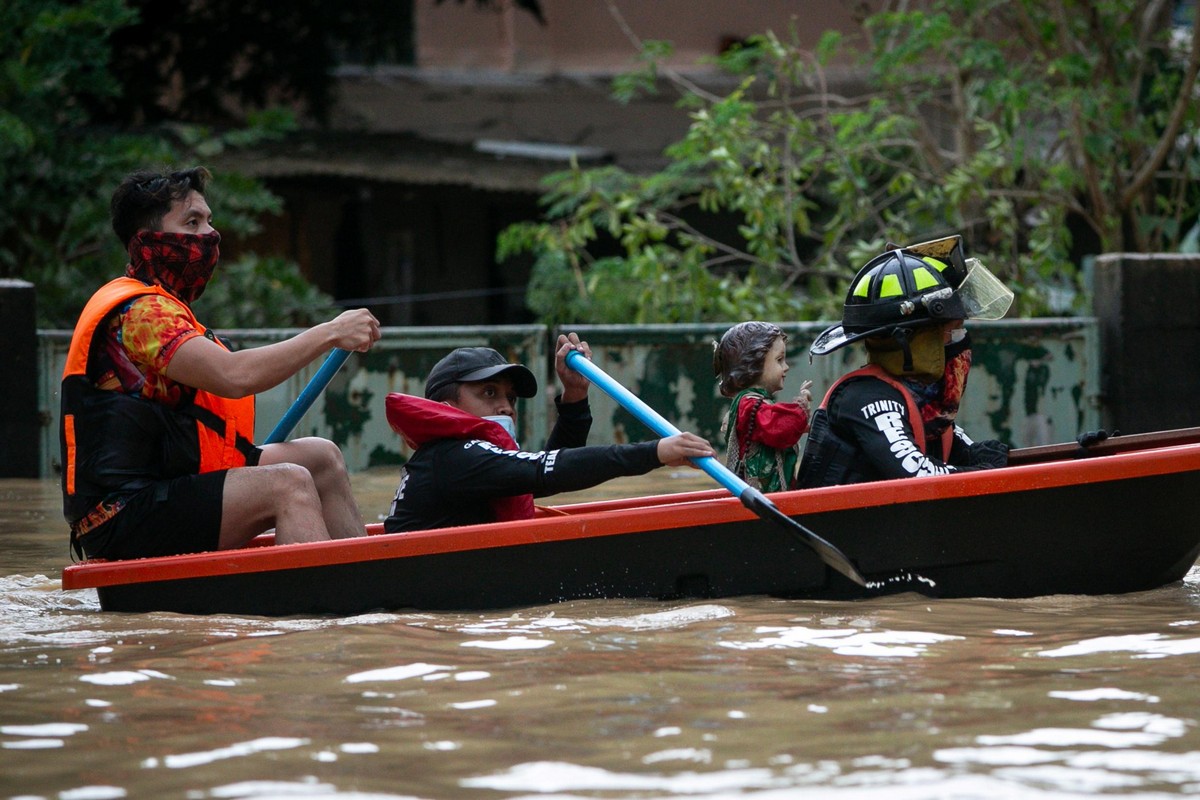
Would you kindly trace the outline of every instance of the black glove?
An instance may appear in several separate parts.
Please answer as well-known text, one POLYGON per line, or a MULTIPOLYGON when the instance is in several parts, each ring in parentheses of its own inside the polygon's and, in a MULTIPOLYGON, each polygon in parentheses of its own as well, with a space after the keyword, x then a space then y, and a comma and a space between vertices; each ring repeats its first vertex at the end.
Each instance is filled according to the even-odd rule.
POLYGON ((1102 429, 1095 431, 1088 431, 1080 434, 1077 438, 1077 442, 1081 447, 1086 448, 1101 442, 1112 436, 1119 435, 1119 432, 1114 430, 1111 434, 1102 429))
POLYGON ((1006 467, 1008 460, 1009 445, 997 440, 985 440, 969 445, 968 462, 969 466, 988 468, 1006 467))

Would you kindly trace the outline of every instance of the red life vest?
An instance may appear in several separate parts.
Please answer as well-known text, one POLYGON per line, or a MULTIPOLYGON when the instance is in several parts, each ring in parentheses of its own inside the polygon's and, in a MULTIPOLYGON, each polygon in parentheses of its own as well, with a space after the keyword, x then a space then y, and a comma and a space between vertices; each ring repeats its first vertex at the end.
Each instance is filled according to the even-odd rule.
MULTIPOLYGON (((444 439, 470 440, 475 439, 486 441, 505 450, 517 451, 519 448, 512 436, 499 424, 439 402, 399 393, 389 393, 385 400, 385 412, 388 423, 404 440, 414 450, 429 442, 444 439)), ((533 494, 525 494, 492 499, 490 504, 497 521, 529 519, 536 515, 533 494)))
MULTIPOLYGON (((113 492, 133 492, 159 480, 248 465, 258 455, 254 443, 254 396, 232 399, 185 387, 185 399, 174 409, 144 397, 96 388, 86 376, 96 330, 115 308, 134 297, 152 294, 175 298, 160 287, 123 276, 108 283, 95 293, 83 310, 73 334, 62 379, 60 432, 64 513, 69 522, 76 522, 113 492)), ((203 334, 208 332, 187 309, 192 325, 203 334)))

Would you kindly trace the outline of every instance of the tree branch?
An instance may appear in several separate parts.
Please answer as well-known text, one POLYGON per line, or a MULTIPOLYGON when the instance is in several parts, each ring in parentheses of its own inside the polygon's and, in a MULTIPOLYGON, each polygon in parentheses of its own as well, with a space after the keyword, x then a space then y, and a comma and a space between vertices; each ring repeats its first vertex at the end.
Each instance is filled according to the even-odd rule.
MULTIPOLYGON (((717 102, 720 98, 688 80, 667 64, 658 64, 657 66, 665 76, 675 83, 687 93, 691 93, 703 98, 709 102, 717 102)), ((614 0, 606 0, 605 4, 622 33, 626 36, 639 52, 644 51, 644 42, 630 27, 619 10, 614 0)))
POLYGON ((1200 24, 1193 24, 1191 35, 1191 44, 1189 58, 1177 96, 1166 127, 1157 144, 1153 153, 1139 169, 1121 196, 1122 208, 1128 208, 1134 197, 1143 190, 1163 164, 1174 147, 1184 122, 1193 109, 1195 101, 1192 95, 1200 68, 1200 24))

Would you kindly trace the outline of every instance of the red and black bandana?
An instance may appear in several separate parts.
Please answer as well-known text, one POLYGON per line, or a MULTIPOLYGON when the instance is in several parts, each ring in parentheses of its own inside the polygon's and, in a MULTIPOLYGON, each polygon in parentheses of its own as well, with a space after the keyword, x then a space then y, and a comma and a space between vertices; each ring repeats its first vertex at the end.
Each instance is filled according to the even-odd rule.
POLYGON ((127 275, 148 284, 159 285, 184 302, 189 304, 201 296, 214 271, 219 258, 220 235, 216 231, 202 235, 144 230, 134 236, 129 245, 130 262, 127 268, 127 275))
POLYGON ((972 352, 969 337, 964 337, 960 342, 945 346, 946 361, 942 378, 930 384, 901 379, 913 392, 920 406, 927 440, 934 440, 955 423, 972 362, 972 352))

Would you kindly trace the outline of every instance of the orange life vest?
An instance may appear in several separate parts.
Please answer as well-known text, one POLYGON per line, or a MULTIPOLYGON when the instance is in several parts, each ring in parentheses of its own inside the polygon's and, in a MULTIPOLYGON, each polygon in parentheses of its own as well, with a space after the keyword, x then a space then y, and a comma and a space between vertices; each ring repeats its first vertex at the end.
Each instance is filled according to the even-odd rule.
MULTIPOLYGON (((160 480, 257 463, 257 449, 254 445, 254 395, 234 400, 185 386, 185 397, 175 409, 136 394, 97 389, 87 375, 96 331, 113 310, 132 298, 152 294, 173 297, 163 289, 126 276, 109 282, 95 293, 83 310, 73 334, 62 379, 60 434, 64 515, 73 524, 114 493, 131 493, 160 480)), ((209 338, 224 347, 187 309, 192 325, 209 338)))

